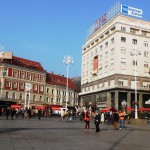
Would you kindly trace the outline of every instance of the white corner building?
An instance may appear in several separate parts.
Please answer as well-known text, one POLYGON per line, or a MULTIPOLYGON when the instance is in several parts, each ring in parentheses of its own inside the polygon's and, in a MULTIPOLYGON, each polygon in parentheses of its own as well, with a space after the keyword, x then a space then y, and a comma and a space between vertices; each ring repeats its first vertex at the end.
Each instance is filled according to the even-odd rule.
POLYGON ((127 105, 125 106, 134 108, 136 103, 138 108, 146 107, 145 103, 150 97, 150 76, 149 72, 150 64, 150 22, 141 20, 142 10, 127 6, 122 5, 118 2, 111 10, 113 14, 112 15, 110 11, 106 13, 98 20, 95 23, 90 29, 90 33, 85 43, 82 48, 82 65, 81 82, 80 105, 83 106, 87 106, 92 105, 92 107, 97 107, 101 109, 108 107, 112 107, 118 110, 122 108, 122 102, 126 101, 127 105), (130 14, 129 8, 133 12, 130 14), (126 6, 129 10, 125 10, 126 6))

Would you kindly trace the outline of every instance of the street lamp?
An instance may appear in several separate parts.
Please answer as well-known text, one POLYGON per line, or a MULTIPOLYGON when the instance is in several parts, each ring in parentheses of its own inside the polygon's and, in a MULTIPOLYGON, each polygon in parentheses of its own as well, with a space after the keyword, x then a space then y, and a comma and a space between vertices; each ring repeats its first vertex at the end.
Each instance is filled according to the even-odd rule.
POLYGON ((137 106, 137 80, 136 76, 137 70, 136 65, 137 67, 137 56, 140 55, 141 55, 141 51, 133 49, 130 53, 132 57, 133 55, 134 57, 134 59, 135 63, 134 61, 135 69, 135 119, 138 119, 137 106))
POLYGON ((68 79, 69 65, 72 64, 73 64, 73 57, 69 55, 68 56, 64 56, 63 63, 65 63, 67 66, 67 78, 66 91, 66 108, 67 110, 68 97, 68 79))

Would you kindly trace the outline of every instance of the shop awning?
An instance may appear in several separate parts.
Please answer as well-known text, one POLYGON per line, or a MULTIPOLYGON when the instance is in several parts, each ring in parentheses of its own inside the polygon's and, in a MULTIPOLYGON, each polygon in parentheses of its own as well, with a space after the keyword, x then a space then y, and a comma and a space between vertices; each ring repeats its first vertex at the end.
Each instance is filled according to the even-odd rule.
POLYGON ((59 109, 63 106, 56 105, 52 105, 51 108, 53 110, 61 110, 59 109))
POLYGON ((18 109, 22 108, 22 106, 23 105, 19 104, 14 105, 16 104, 12 105, 11 104, 11 108, 18 109))

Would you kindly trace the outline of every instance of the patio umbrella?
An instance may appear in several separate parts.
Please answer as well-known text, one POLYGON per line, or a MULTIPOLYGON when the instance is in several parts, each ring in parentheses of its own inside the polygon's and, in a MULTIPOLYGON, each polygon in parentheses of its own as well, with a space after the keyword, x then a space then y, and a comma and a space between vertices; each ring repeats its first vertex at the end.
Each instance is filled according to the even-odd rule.
POLYGON ((134 108, 128 107, 127 110, 130 111, 134 111, 134 108))
POLYGON ((139 108, 138 111, 150 111, 150 108, 139 108))
POLYGON ((145 104, 150 104, 150 99, 146 101, 145 100, 145 104))
POLYGON ((113 111, 111 112, 117 111, 115 108, 105 108, 100 111, 102 112, 106 112, 113 111))
POLYGON ((109 110, 113 112, 118 111, 114 108, 109 108, 109 110))
POLYGON ((109 108, 104 108, 100 111, 103 112, 108 112, 109 110, 109 108))

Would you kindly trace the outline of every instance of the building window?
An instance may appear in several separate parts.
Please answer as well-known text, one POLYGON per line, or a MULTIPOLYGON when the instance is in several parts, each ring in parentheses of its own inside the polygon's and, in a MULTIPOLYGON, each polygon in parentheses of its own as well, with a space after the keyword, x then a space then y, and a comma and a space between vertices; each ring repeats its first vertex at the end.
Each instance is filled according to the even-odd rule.
POLYGON ((111 39, 111 44, 115 43, 114 42, 114 38, 111 39))
POLYGON ((35 75, 34 77, 34 81, 38 82, 38 75, 35 75))
POLYGON ((106 42, 105 45, 105 47, 108 47, 108 42, 106 42))
POLYGON ((135 61, 134 59, 133 61, 133 65, 135 66, 136 65, 137 66, 137 60, 135 61))
POLYGON ((53 105, 53 98, 51 98, 51 102, 53 105))
POLYGON ((111 54, 114 54, 114 48, 111 49, 111 54))
POLYGON ((17 82, 15 80, 13 83, 13 87, 16 88, 17 88, 17 82))
POLYGON ((52 94, 54 94, 54 89, 52 89, 52 94))
POLYGON ((8 74, 8 70, 9 69, 5 68, 3 69, 2 70, 2 76, 7 76, 8 74))
POLYGON ((108 52, 105 52, 105 57, 108 57, 108 52))
POLYGON ((123 81, 119 81, 119 85, 122 85, 123 87, 124 83, 123 81))
POLYGON ((6 83, 6 87, 10 87, 10 81, 7 80, 6 83))
POLYGON ((100 52, 103 48, 103 47, 101 44, 100 48, 100 52))
POLYGON ((21 79, 25 79, 25 72, 21 72, 21 79))
POLYGON ((49 93, 49 88, 47 88, 47 93, 49 93))
POLYGON ((15 99, 16 97, 16 93, 13 92, 12 97, 12 99, 15 99))
POLYGON ((134 29, 130 29, 130 33, 135 34, 136 34, 136 30, 134 29))
POLYGON ((31 74, 29 72, 27 75, 27 80, 31 80, 31 74))
POLYGON ((13 71, 13 76, 16 78, 18 78, 18 71, 16 70, 13 71))
POLYGON ((42 102, 42 96, 40 96, 40 102, 42 102))
POLYGON ((33 95, 33 101, 36 101, 36 95, 33 95))
POLYGON ((142 32, 142 36, 147 36, 147 32, 142 32))
POLYGON ((148 42, 144 42, 144 46, 147 47, 148 47, 148 42))
POLYGON ((136 45, 137 44, 137 40, 135 39, 134 39, 131 41, 133 42, 131 43, 136 45))
POLYGON ((144 51, 144 57, 148 57, 148 51, 144 51))
POLYGON ((24 89, 24 83, 20 83, 20 89, 24 89))
POLYGON ((42 86, 40 86, 40 92, 43 92, 44 91, 44 87, 42 86))
POLYGON ((34 87, 34 91, 37 91, 37 85, 34 85, 33 89, 34 87))
POLYGON ((9 92, 6 92, 6 98, 9 98, 9 92))
POLYGON ((121 48, 121 52, 122 54, 126 54, 126 49, 125 48, 121 48))
POLYGON ((20 94, 20 100, 24 99, 23 98, 23 94, 21 92, 20 94))
POLYGON ((144 64, 144 68, 148 68, 148 64, 144 64))
POLYGON ((121 42, 125 43, 126 41, 126 37, 121 37, 121 42))
POLYGON ((46 102, 49 103, 49 97, 46 97, 46 102))
POLYGON ((121 31, 125 32, 126 31, 126 27, 121 27, 121 31))

